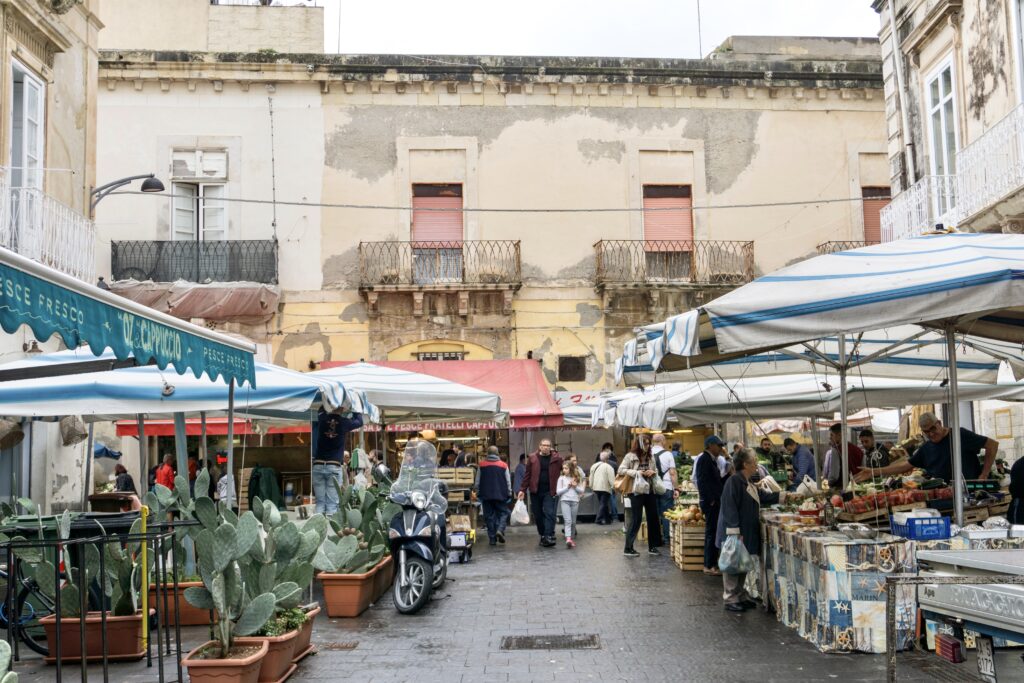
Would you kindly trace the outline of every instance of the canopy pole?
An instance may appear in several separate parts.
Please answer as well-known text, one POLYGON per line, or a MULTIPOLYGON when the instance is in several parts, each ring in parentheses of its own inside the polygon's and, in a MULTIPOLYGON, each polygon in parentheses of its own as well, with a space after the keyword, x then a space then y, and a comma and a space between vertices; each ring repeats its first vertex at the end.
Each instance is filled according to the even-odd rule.
POLYGON ((85 462, 85 479, 82 498, 82 512, 88 512, 88 500, 93 463, 94 423, 89 423, 88 428, 87 450, 85 462))
MULTIPOLYGON (((811 436, 814 452, 815 470, 817 474, 819 489, 824 479, 823 455, 820 443, 820 438, 818 426, 818 419, 816 415, 812 415, 810 419, 811 436)), ((799 487, 800 482, 795 482, 799 487)))
POLYGON ((850 479, 848 452, 848 424, 847 420, 848 404, 847 377, 848 365, 846 351, 846 343, 845 332, 839 335, 839 343, 838 347, 839 353, 840 394, 841 416, 841 446, 840 450, 842 465, 842 488, 844 491, 850 479))
POLYGON ((949 428, 951 432, 950 437, 950 448, 952 460, 954 505, 955 520, 958 526, 963 526, 964 502, 964 485, 961 456, 960 421, 958 399, 958 386, 956 356, 956 344, 954 326, 950 324, 945 327, 948 358, 948 373, 950 392, 949 428))
POLYGON ((142 414, 137 414, 136 418, 138 435, 139 451, 139 463, 140 469, 138 486, 143 497, 148 492, 149 488, 148 474, 149 470, 148 465, 148 442, 145 433, 145 421, 142 414))
POLYGON ((207 435, 207 415, 205 411, 200 413, 201 435, 199 454, 199 458, 203 465, 203 466, 208 468, 207 435))
POLYGON ((229 496, 233 505, 228 506, 234 508, 241 509, 241 504, 237 497, 238 488, 234 478, 234 450, 233 446, 234 436, 234 413, 235 383, 233 377, 229 382, 227 424, 227 473, 229 476, 229 496))
POLYGON ((175 447, 177 468, 177 476, 182 476, 188 482, 187 439, 186 423, 184 413, 178 412, 174 414, 175 447))

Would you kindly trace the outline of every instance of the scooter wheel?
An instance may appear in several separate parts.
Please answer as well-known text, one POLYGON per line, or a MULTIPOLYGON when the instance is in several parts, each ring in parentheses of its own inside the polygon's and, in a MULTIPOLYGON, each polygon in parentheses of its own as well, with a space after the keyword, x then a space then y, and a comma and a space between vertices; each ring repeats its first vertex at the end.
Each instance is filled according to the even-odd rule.
POLYGON ((418 556, 411 555, 406 558, 404 569, 399 567, 393 586, 393 597, 396 608, 401 614, 412 614, 419 611, 429 600, 432 591, 433 569, 430 563, 418 556), (405 580, 403 585, 403 574, 405 580))

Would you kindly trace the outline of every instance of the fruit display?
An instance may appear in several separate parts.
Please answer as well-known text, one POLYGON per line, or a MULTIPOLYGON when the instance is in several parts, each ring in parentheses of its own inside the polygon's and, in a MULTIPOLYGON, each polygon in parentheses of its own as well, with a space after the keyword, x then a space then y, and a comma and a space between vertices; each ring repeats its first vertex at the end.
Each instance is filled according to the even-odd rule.
POLYGON ((691 524, 694 525, 699 525, 704 523, 704 516, 697 505, 692 505, 688 506, 678 506, 671 509, 664 513, 665 518, 671 521, 680 522, 685 525, 691 524))

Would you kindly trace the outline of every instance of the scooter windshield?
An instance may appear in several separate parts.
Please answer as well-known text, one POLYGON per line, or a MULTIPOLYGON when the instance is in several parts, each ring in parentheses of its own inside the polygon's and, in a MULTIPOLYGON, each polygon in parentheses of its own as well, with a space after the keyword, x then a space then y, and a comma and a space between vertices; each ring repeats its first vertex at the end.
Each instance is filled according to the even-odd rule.
POLYGON ((392 499, 408 499, 415 500, 413 493, 418 492, 425 496, 426 508, 442 514, 447 508, 447 500, 440 490, 441 480, 437 479, 436 448, 428 441, 418 440, 407 444, 398 475, 390 490, 392 499))

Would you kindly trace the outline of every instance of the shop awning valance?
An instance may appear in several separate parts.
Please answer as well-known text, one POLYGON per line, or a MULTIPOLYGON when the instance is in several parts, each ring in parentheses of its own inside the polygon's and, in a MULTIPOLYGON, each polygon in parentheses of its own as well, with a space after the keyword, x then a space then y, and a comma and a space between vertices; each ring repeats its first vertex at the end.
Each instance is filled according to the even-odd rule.
POLYGON ((171 365, 180 375, 190 371, 198 378, 204 374, 215 380, 219 377, 239 384, 255 382, 254 345, 190 324, 95 287, 0 247, 0 326, 8 334, 27 324, 37 339, 44 341, 57 333, 70 349, 86 344, 97 357, 108 349, 121 361, 133 356, 141 363, 153 362, 162 370, 171 365))

